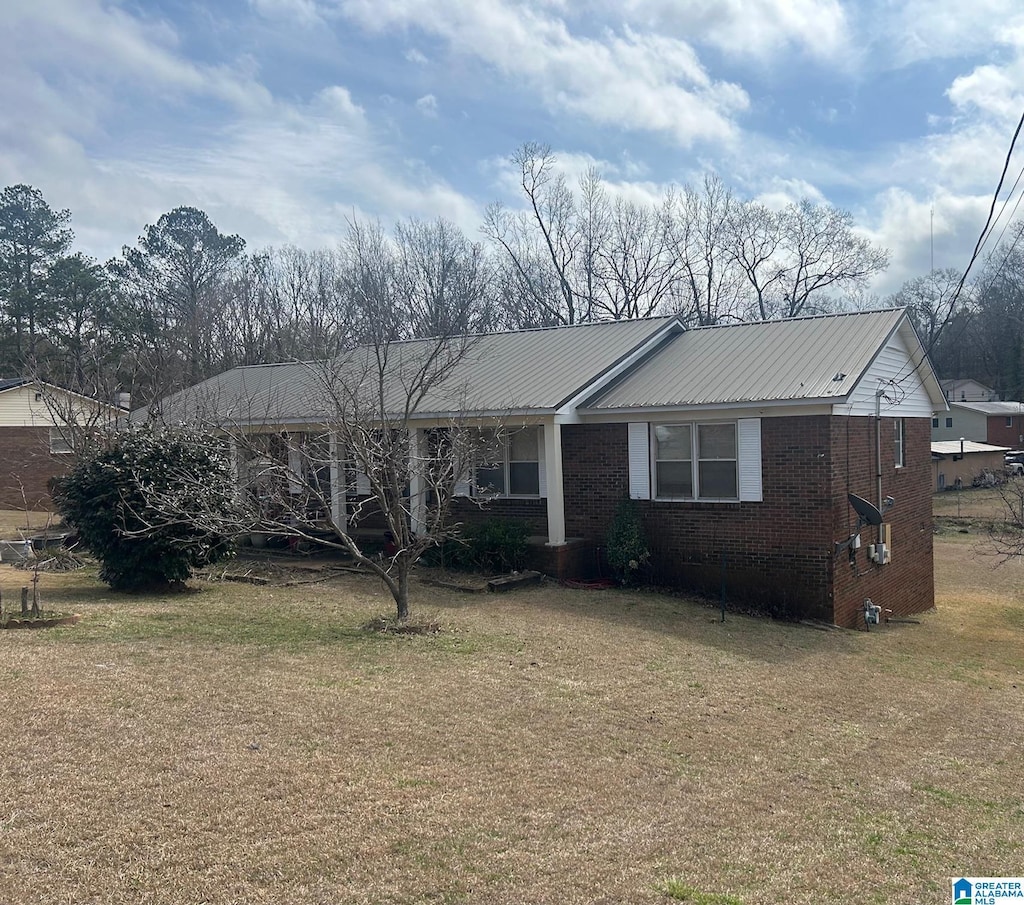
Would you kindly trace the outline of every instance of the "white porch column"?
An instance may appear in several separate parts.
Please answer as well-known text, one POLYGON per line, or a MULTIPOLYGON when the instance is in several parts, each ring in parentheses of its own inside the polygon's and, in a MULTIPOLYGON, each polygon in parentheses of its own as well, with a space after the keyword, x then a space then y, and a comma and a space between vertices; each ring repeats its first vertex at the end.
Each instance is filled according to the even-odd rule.
POLYGON ((332 431, 329 435, 329 447, 331 498, 331 520, 341 530, 347 530, 345 483, 345 474, 343 464, 339 459, 339 446, 336 432, 332 431))
POLYGON ((240 477, 240 469, 238 445, 235 437, 228 437, 229 472, 231 480, 234 488, 236 499, 240 499, 242 491, 240 477))
POLYGON ((562 545, 566 542, 561 437, 560 431, 561 425, 554 420, 550 423, 545 423, 543 430, 545 449, 545 468, 547 499, 548 546, 562 545))
POLYGON ((422 533, 426 528, 426 482, 424 472, 426 456, 425 442, 426 438, 423 429, 412 428, 409 432, 409 472, 410 504, 410 522, 412 531, 416 534, 422 533))

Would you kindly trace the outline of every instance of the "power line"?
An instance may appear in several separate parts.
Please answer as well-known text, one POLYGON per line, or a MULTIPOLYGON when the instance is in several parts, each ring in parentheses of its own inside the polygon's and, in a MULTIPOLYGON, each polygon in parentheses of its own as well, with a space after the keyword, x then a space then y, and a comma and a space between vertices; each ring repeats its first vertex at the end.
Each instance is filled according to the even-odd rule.
MULTIPOLYGON (((949 302, 947 313, 942 323, 934 333, 920 361, 916 363, 906 375, 900 374, 890 380, 889 384, 896 386, 914 375, 928 359, 939 337, 952 319, 955 307, 971 270, 976 262, 989 234, 993 228, 993 217, 1019 135, 1024 127, 1024 113, 1022 113, 1012 137, 998 182, 993 195, 987 218, 979 236, 970 259, 949 302)), ((1003 204, 1000 217, 1014 191, 1024 174, 1023 168, 1003 204)), ((969 311, 955 339, 959 339, 969 324, 974 314, 969 311)), ((1021 201, 1019 196, 1014 208, 1014 212, 1021 201)), ((1009 256, 1009 252, 1004 259, 1003 265, 1009 256)), ((1013 244, 1021 237, 1019 233, 1013 244)))

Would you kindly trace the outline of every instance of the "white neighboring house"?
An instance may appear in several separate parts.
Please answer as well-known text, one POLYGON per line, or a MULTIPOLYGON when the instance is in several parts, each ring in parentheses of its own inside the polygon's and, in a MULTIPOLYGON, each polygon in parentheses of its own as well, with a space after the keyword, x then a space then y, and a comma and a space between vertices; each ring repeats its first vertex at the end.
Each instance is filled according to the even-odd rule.
POLYGON ((65 472, 74 452, 74 426, 82 427, 110 423, 124 413, 122 409, 32 378, 0 379, 0 509, 48 509, 51 505, 48 484, 50 479, 65 472))
POLYGON ((964 402, 990 402, 999 401, 999 396, 994 389, 973 379, 968 378, 943 380, 939 382, 946 398, 949 403, 964 402))

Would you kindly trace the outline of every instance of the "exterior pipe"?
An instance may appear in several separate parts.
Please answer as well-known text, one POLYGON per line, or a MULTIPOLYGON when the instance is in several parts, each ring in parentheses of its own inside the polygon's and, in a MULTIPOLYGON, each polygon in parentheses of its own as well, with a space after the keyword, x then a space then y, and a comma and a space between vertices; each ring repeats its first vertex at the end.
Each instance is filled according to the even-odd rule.
MULTIPOLYGON (((879 388, 876 393, 875 414, 876 454, 876 477, 878 509, 879 513, 883 512, 882 479, 881 450, 881 399, 884 394, 884 388, 879 388)), ((879 523, 877 541, 880 545, 883 541, 883 527, 879 523)))

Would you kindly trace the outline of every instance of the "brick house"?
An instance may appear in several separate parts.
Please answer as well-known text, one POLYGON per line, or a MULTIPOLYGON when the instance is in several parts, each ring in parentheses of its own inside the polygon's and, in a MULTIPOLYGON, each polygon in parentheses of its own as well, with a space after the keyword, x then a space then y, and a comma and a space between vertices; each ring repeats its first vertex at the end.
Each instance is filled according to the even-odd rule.
POLYGON ((47 485, 51 478, 64 473, 70 462, 74 439, 68 424, 83 426, 96 423, 97 419, 111 420, 124 412, 114 406, 106 405, 47 383, 28 378, 0 379, 0 508, 23 510, 48 510, 52 506, 47 485))
MULTIPOLYGON (((930 425, 933 412, 945 406, 945 398, 904 308, 758 323, 689 328, 670 317, 483 335, 445 383, 422 399, 411 422, 417 435, 444 426, 454 410, 483 429, 502 424, 502 446, 457 493, 472 494, 476 485, 490 488, 484 505, 467 498, 455 508, 462 521, 499 516, 526 519, 542 539, 549 571, 561 577, 592 574, 601 567, 600 552, 616 507, 628 496, 638 502, 651 548, 654 581, 731 597, 783 615, 813 617, 852 627, 862 624, 865 597, 901 616, 933 607, 930 425), (884 516, 883 526, 861 526, 848 498, 851 493, 871 501, 884 516), (867 548, 885 540, 890 556, 870 561, 867 548)), ((307 365, 285 364, 235 369, 161 403, 163 417, 181 421, 198 400, 213 401, 218 417, 255 431, 286 433, 289 445, 325 429, 328 420, 316 413, 307 365)), ((341 469, 332 468, 332 515, 342 525, 363 488, 336 479, 341 469)), ((410 487, 414 523, 419 489, 410 487)), ((412 354, 417 341, 402 345, 412 354)))
POLYGON ((965 439, 1016 449, 1024 448, 1024 403, 1011 401, 971 402, 961 402, 949 401, 948 411, 934 413, 932 424, 932 441, 965 439))

